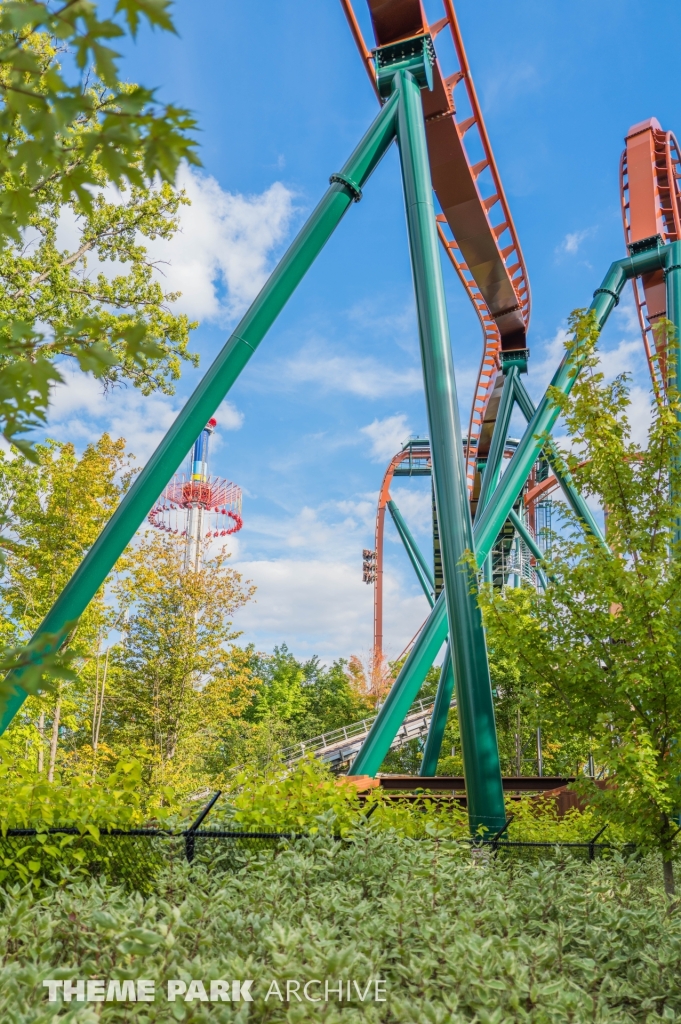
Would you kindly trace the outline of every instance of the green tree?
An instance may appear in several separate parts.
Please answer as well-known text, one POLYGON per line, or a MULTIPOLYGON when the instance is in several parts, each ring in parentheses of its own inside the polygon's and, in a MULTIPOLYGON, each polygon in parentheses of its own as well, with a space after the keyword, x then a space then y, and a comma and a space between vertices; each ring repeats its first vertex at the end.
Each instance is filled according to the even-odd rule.
POLYGON ((121 640, 112 648, 109 689, 102 719, 102 738, 110 745, 146 746, 153 754, 153 765, 159 782, 202 780, 204 751, 214 743, 221 721, 239 714, 248 703, 255 683, 246 657, 233 645, 240 634, 232 628, 231 616, 254 592, 229 565, 225 550, 204 558, 203 566, 196 572, 184 568, 184 543, 182 539, 150 532, 133 545, 118 563, 119 576, 112 589, 120 608, 127 610, 121 640))
MULTIPOLYGON (((2 641, 14 647, 24 644, 43 618, 112 513, 130 482, 131 471, 122 440, 114 441, 105 433, 98 442, 88 445, 79 459, 72 444, 49 441, 36 447, 37 465, 16 452, 9 456, 0 452, 0 506, 4 514, 3 544, 6 557, 0 587, 2 641)), ((87 705, 90 685, 89 674, 100 640, 108 632, 112 618, 102 587, 67 639, 66 646, 72 670, 71 678, 58 682, 52 692, 40 698, 30 697, 10 733, 20 742, 29 742, 36 750, 38 770, 48 767, 48 775, 53 776, 61 726, 73 730, 87 705), (50 731, 48 750, 46 728, 50 731)))
POLYGON ((54 359, 69 356, 108 383, 127 377, 145 390, 170 386, 186 353, 189 322, 168 312, 169 299, 155 280, 139 237, 168 237, 175 229, 179 198, 171 188, 180 159, 198 163, 189 134, 195 124, 186 110, 158 103, 150 89, 120 82, 111 41, 136 33, 141 19, 164 30, 173 30, 168 0, 117 0, 112 18, 100 17, 97 5, 87 0, 68 0, 56 5, 28 0, 15 0, 0 7, 0 302, 0 427, 6 437, 30 454, 30 446, 20 435, 45 420, 51 385, 61 379, 54 359), (87 275, 87 254, 97 259, 117 261, 122 270, 114 277, 87 275), (75 221, 80 239, 72 249, 60 248, 57 228, 65 218, 75 221))
POLYGON ((588 360, 568 399, 556 392, 552 397, 561 406, 574 447, 564 457, 586 496, 596 499, 607 512, 608 551, 582 532, 572 514, 565 512, 566 527, 552 544, 551 582, 545 594, 525 589, 483 592, 483 607, 491 648, 504 648, 524 681, 526 691, 538 696, 542 719, 550 724, 551 734, 580 745, 584 759, 590 751, 607 779, 603 790, 583 780, 587 796, 612 820, 622 823, 642 846, 655 846, 663 855, 667 892, 673 892, 673 845, 681 803, 681 548, 676 531, 681 514, 681 452, 679 395, 671 385, 665 403, 655 401, 646 445, 640 446, 631 438, 629 385, 624 373, 608 384, 599 370, 596 352, 597 329, 591 315, 573 313, 568 348, 578 343, 587 346, 588 360))
POLYGON ((301 662, 283 644, 275 648, 272 655, 259 655, 255 661, 255 671, 263 683, 245 717, 257 723, 269 718, 288 724, 289 742, 307 738, 351 723, 374 712, 368 697, 361 689, 346 660, 340 659, 325 667, 317 656, 301 662))

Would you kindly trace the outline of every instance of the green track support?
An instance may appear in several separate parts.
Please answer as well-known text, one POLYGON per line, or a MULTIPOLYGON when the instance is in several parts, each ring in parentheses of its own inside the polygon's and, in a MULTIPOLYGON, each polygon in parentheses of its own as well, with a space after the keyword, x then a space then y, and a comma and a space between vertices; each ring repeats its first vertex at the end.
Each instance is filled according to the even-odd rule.
MULTIPOLYGON (((416 697, 426 675, 447 636, 447 615, 442 594, 437 600, 432 611, 376 719, 351 771, 356 771, 359 758, 366 774, 376 774, 411 704, 416 697)), ((473 532, 478 567, 483 565, 528 476, 533 464, 545 446, 547 437, 559 415, 559 409, 547 390, 532 417, 514 457, 482 514, 476 520, 473 532)), ((670 246, 660 246, 612 264, 600 288, 596 291, 590 308, 594 310, 601 330, 615 305, 626 281, 632 277, 664 267, 669 257, 670 246)), ((565 354, 550 384, 568 395, 583 365, 583 357, 578 349, 565 354)))
MULTIPOLYGON (((486 508, 476 520, 476 535, 479 551, 487 553, 493 544, 530 471, 561 411, 547 391, 535 411, 517 450, 486 508)), ((623 286, 629 278, 660 268, 664 264, 666 246, 633 255, 612 264, 601 286, 595 293, 590 307, 595 313, 598 324, 601 329, 618 301, 623 286)), ((574 350, 565 355, 551 382, 551 387, 565 394, 569 393, 583 365, 580 350, 574 350)))
MULTIPOLYGON (((546 566, 546 558, 530 533, 525 524, 515 510, 511 509, 508 517, 521 539, 526 545, 534 557, 544 566, 546 566)), ((537 564, 536 571, 544 590, 546 590, 547 584, 547 579, 542 568, 537 564)))
POLYGON ((432 572, 395 503, 392 499, 388 501, 387 506, 403 544, 431 608, 434 604, 434 584, 432 572))
MULTIPOLYGON (((471 831, 483 827, 496 833, 506 821, 490 679, 482 619, 468 566, 461 564, 466 552, 474 549, 465 473, 457 400, 422 105, 419 85, 409 72, 402 70, 395 76, 394 87, 399 90, 398 137, 418 320, 425 394, 431 442, 432 468, 441 545, 448 621, 457 688, 457 701, 471 831)), ((370 742, 361 749, 351 769, 354 774, 374 774, 380 765, 373 756, 370 742)))
POLYGON ((488 457, 483 474, 477 508, 480 513, 487 506, 490 497, 497 485, 500 477, 505 445, 515 400, 515 384, 518 377, 518 367, 512 364, 506 373, 488 457))
MULTIPOLYGON (((675 332, 673 360, 673 376, 670 381, 678 391, 681 385, 681 368, 679 361, 681 350, 681 242, 675 242, 670 244, 670 252, 665 276, 666 284, 667 317, 674 326, 675 332)), ((674 535, 674 549, 677 557, 681 557, 681 520, 677 520, 674 535)))
POLYGON ((447 642, 439 680, 431 721, 429 728, 419 773, 422 776, 435 776, 441 748, 455 686, 455 682, 451 652, 451 646, 447 642))
MULTIPOLYGON (((492 492, 497 485, 501 471, 504 449, 515 399, 514 382, 518 375, 518 366, 512 365, 506 374, 489 453, 483 476, 477 508, 481 511, 486 505, 492 492)), ((422 776, 435 775, 450 708, 452 694, 454 689, 454 679, 450 645, 448 643, 443 662, 435 703, 426 741, 420 772, 422 776)), ((491 577, 491 562, 489 557, 484 563, 485 575, 491 577)))
MULTIPOLYGON (((577 488, 571 475, 563 464, 553 441, 549 439, 544 448, 546 456, 567 501, 575 514, 579 519, 585 531, 591 534, 602 547, 607 549, 607 543, 591 511, 577 488)), ((535 407, 521 380, 517 378, 515 382, 515 397, 521 411, 529 423, 535 413, 535 407)))
MULTIPOLYGON (((340 173, 331 176, 329 188, 157 448, 91 549, 34 635, 33 640, 45 634, 57 635, 61 644, 69 625, 76 622, 101 586, 209 418, 220 404, 354 200, 361 198, 361 190, 395 137, 399 98, 396 94, 388 100, 340 173)), ((21 673, 17 671, 7 679, 16 684, 0 722, 1 735, 28 696, 20 684, 21 673)))

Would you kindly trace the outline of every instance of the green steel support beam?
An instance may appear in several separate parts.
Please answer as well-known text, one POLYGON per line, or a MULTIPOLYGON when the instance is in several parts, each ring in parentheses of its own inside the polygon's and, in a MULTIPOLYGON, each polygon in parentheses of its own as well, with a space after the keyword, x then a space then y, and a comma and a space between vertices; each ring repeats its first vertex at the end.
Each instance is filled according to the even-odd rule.
MULTIPOLYGON (((481 511, 486 505, 489 497, 496 486, 500 475, 505 445, 514 404, 514 381, 518 376, 518 366, 511 365, 506 375, 489 453, 483 476, 477 508, 481 511)), ((435 774, 447 721, 454 687, 454 679, 450 645, 447 644, 432 716, 429 728, 419 775, 430 776, 435 774)), ((484 564, 486 582, 491 582, 491 555, 484 564)))
MULTIPOLYGON (((517 532, 534 557, 546 567, 547 561, 544 555, 519 515, 511 508, 508 517, 517 532)), ((535 569, 542 585, 543 589, 546 590, 547 584, 547 578, 539 564, 535 569)))
POLYGON ((455 685, 450 643, 447 643, 439 680, 432 716, 419 773, 422 776, 432 776, 436 774, 439 757, 455 685))
MULTIPOLYGON (((392 96, 386 103, 340 173, 332 175, 329 188, 190 398, 38 629, 33 639, 45 634, 57 635, 60 644, 70 624, 76 622, 101 586, 209 418, 220 404, 354 200, 361 198, 361 189, 395 138, 399 96, 392 96)), ((0 734, 4 731, 28 695, 20 686, 20 676, 18 672, 8 678, 16 684, 0 722, 0 734)))
MULTIPOLYGON (((670 252, 665 275, 666 283, 667 318, 671 321, 675 329, 673 369, 673 376, 670 381, 678 390, 681 384, 681 368, 679 364, 681 331, 681 242, 675 242, 670 244, 670 252)), ((677 520, 673 539, 674 549, 677 557, 681 557, 681 551, 679 547, 681 540, 681 520, 677 520)))
MULTIPOLYGON (((560 409, 547 390, 529 422, 524 435, 517 449, 486 508, 476 520, 477 557, 482 560, 490 550, 547 439, 560 413, 560 409)), ((596 290, 590 308, 595 314, 599 330, 603 327, 610 313, 618 302, 621 291, 628 279, 663 267, 668 247, 657 247, 634 255, 612 264, 600 288, 596 290)), ((574 347, 563 359, 549 386, 568 395, 583 365, 584 351, 574 347)))
MULTIPOLYGON (((447 635, 447 610, 443 593, 437 600, 353 765, 354 772, 359 761, 365 774, 375 775, 447 635)), ((546 435, 552 428, 560 412, 547 390, 532 418, 517 450, 486 509, 476 521, 474 531, 477 566, 483 565, 536 460, 546 443, 546 435)), ((625 281, 637 275, 651 272, 664 266, 670 247, 659 247, 612 264, 591 305, 601 329, 618 300, 625 281)), ((583 354, 573 349, 571 353, 566 353, 551 384, 568 394, 582 367, 583 354)))
POLYGON ((497 485, 500 476, 506 440, 515 399, 515 383, 518 376, 518 369, 517 365, 511 365, 506 373, 488 457, 483 474, 477 508, 481 512, 487 505, 490 497, 497 485))
MULTIPOLYGON (((546 456, 566 499, 585 530, 593 536, 602 547, 607 549, 607 543, 591 511, 576 486, 572 476, 564 465, 552 440, 548 440, 544 448, 546 456)), ((529 424, 535 413, 535 407, 521 380, 517 378, 515 382, 515 395, 517 403, 529 424)))
POLYGON ((401 539, 430 606, 432 608, 434 604, 434 584, 432 572, 412 535, 395 502, 391 499, 387 505, 401 539))
MULTIPOLYGON (((425 393, 431 443, 432 470, 439 527, 449 631, 457 688, 457 699, 470 828, 475 833, 481 826, 496 833, 506 822, 490 677, 482 618, 469 567, 461 560, 474 549, 455 382, 420 87, 408 71, 400 71, 393 81, 400 94, 397 128, 418 320, 425 393)), ((352 766, 353 774, 374 773, 380 765, 371 755, 372 745, 366 742, 352 766)))

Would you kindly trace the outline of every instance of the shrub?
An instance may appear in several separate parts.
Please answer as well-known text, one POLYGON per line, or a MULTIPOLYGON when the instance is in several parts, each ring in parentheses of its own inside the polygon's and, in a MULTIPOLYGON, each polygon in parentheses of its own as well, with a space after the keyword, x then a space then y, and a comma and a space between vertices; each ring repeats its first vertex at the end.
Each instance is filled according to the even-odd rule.
MULTIPOLYGON (((243 773, 235 778, 235 789, 225 797, 225 810, 213 812, 210 821, 228 820, 247 830, 277 831, 315 834, 321 826, 332 827, 340 836, 362 823, 372 830, 391 830, 404 837, 418 838, 440 833, 462 840, 470 835, 467 813, 458 803, 434 799, 426 789, 419 800, 410 803, 390 799, 384 790, 372 789, 362 803, 355 788, 334 777, 328 768, 309 755, 292 768, 243 773)), ((507 815, 513 819, 504 837, 516 840, 552 842, 588 842, 607 824, 607 842, 615 844, 627 842, 628 837, 623 827, 609 824, 589 808, 584 811, 573 809, 563 816, 558 815, 555 800, 524 797, 518 800, 508 797, 506 801, 507 815)))
POLYGON ((90 881, 38 895, 17 889, 5 897, 0 924, 0 1019, 15 1024, 51 1019, 62 1007, 47 1004, 42 982, 47 978, 142 978, 156 981, 156 1002, 68 1006, 68 1019, 112 1021, 300 1022, 324 1020, 325 1024, 412 1024, 417 1021, 433 1024, 582 1024, 649 1024, 681 1016, 681 916, 678 905, 668 907, 652 862, 541 863, 535 866, 496 863, 475 867, 461 848, 447 840, 426 844, 364 829, 342 844, 320 834, 281 852, 253 858, 244 870, 211 878, 196 868, 166 876, 164 890, 147 900, 90 881), (344 980, 386 979, 387 1002, 283 1003, 263 998, 273 978, 283 987, 286 978, 344 980), (254 979, 252 1004, 166 1002, 165 983, 171 979, 254 979))
POLYGON ((7 758, 0 765, 0 884, 28 883, 39 889, 47 880, 66 884, 81 876, 111 872, 118 878, 129 878, 144 887, 162 864, 158 850, 147 843, 145 854, 132 843, 106 842, 106 832, 110 829, 126 829, 150 825, 175 825, 181 816, 175 792, 166 786, 150 797, 142 786, 143 765, 138 758, 129 755, 121 758, 107 778, 93 781, 91 777, 77 774, 64 783, 58 775, 53 783, 7 758), (7 837, 8 829, 36 829, 37 835, 7 837), (74 830, 72 834, 50 833, 49 828, 62 827, 74 830))

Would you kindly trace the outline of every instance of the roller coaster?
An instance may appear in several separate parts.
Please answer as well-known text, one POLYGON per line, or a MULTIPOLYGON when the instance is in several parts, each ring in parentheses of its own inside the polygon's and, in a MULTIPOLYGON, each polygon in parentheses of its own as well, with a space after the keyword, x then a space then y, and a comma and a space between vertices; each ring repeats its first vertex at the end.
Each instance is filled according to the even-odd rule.
MULTIPOLYGON (((504 546, 518 538, 529 554, 533 582, 546 587, 545 554, 537 540, 537 503, 558 487, 586 530, 602 545, 605 541, 574 480, 562 467, 550 436, 560 410, 548 389, 535 408, 521 380, 528 368, 527 334, 531 304, 528 274, 485 126, 452 2, 443 0, 442 17, 429 23, 420 0, 367 0, 375 45, 368 47, 350 0, 340 0, 362 61, 377 95, 379 112, 342 168, 330 175, 328 188, 34 635, 29 651, 34 664, 60 647, 155 504, 206 423, 219 406, 343 217, 362 196, 374 169, 395 141, 398 147, 416 304, 429 436, 409 444, 392 459, 379 496, 376 550, 366 552, 365 573, 375 585, 375 639, 382 644, 382 565, 379 540, 388 508, 432 607, 383 705, 365 730, 349 771, 374 776, 413 710, 422 682, 444 645, 445 650, 435 702, 429 712, 421 775, 434 776, 447 718, 456 694, 470 828, 497 832, 505 827, 506 817, 485 638, 476 593, 477 575, 465 560, 473 552, 478 568, 489 579, 505 579, 504 546), (465 439, 461 428, 444 290, 441 247, 474 305, 483 334, 481 365, 465 439), (390 480, 404 471, 431 475, 437 559, 432 573, 389 494, 390 480), (528 426, 518 441, 507 437, 511 415, 517 405, 528 426), (442 42, 448 35, 457 64, 449 70, 442 42), (473 137, 482 160, 469 157, 473 137)), ((662 317, 681 327, 680 153, 674 136, 652 119, 630 128, 621 167, 622 212, 627 255, 612 263, 589 306, 602 329, 627 283, 631 280, 655 394, 664 401, 668 339, 653 327, 662 317)), ((551 388, 568 395, 584 363, 585 350, 576 343, 564 356, 551 381, 551 388)), ((27 697, 20 668, 8 677, 14 688, 0 725, 3 732, 27 697)))

